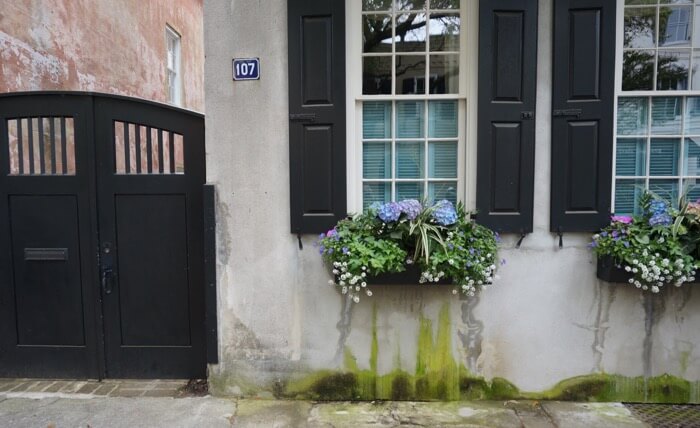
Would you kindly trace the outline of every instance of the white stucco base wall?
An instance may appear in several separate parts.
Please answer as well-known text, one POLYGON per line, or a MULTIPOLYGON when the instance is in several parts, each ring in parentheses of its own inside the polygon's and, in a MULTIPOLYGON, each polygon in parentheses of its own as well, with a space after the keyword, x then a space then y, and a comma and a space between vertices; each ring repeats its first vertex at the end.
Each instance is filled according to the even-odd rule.
POLYGON ((205 0, 205 53, 207 159, 208 181, 217 185, 217 252, 219 355, 220 363, 209 367, 214 391, 224 394, 269 395, 295 379, 323 370, 346 370, 346 350, 354 356, 359 370, 372 369, 372 356, 376 355, 376 374, 383 375, 399 368, 411 374, 416 369, 421 321, 430 319, 434 338, 439 337, 441 311, 448 310, 451 356, 473 376, 505 378, 523 391, 542 391, 567 378, 594 373, 617 374, 630 377, 669 374, 694 382, 700 380, 700 292, 688 286, 648 300, 632 287, 604 283, 596 280, 594 259, 587 247, 589 235, 565 234, 562 250, 549 230, 551 71, 551 32, 552 0, 540 0, 538 62, 536 178, 534 233, 526 237, 520 249, 514 249, 516 237, 505 237, 500 255, 508 261, 500 270, 501 281, 476 299, 467 302, 451 295, 451 289, 426 286, 374 286, 374 296, 352 306, 326 282, 330 279, 313 244, 315 237, 305 236, 301 251, 289 225, 289 192, 286 0, 205 0), (261 80, 232 83, 231 59, 235 57, 261 57, 261 80))

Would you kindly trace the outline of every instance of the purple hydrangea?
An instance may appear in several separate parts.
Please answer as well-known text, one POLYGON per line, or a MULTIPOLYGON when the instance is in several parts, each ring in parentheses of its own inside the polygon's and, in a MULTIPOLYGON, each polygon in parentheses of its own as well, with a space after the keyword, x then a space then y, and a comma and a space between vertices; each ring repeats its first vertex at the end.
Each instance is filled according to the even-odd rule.
POLYGON ((423 208, 420 202, 414 199, 408 199, 402 201, 398 203, 402 213, 406 214, 406 215, 409 220, 413 220, 419 215, 423 208))
POLYGON ((453 224, 457 221, 457 214, 455 209, 453 205, 450 201, 446 200, 441 200, 435 204, 432 214, 433 217, 436 222, 441 225, 446 226, 453 224))
POLYGON ((398 220, 401 214, 401 208, 398 203, 394 202, 388 202, 379 207, 378 212, 378 216, 384 223, 391 222, 398 220))

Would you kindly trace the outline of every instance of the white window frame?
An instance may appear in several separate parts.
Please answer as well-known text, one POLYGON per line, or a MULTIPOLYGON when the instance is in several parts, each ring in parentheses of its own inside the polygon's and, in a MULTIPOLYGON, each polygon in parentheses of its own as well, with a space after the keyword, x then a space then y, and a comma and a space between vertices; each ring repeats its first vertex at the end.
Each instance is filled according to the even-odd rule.
MULTIPOLYGON (((618 176, 616 172, 617 156, 617 145, 618 131, 617 127, 618 109, 618 98, 639 97, 649 99, 655 97, 683 97, 683 114, 681 126, 681 136, 673 135, 658 135, 664 138, 680 138, 681 142, 679 165, 679 175, 664 177, 653 176, 657 179, 677 179, 682 187, 683 178, 691 178, 695 176, 683 176, 683 170, 685 135, 685 122, 686 97, 700 96, 700 89, 674 90, 656 90, 622 91, 624 34, 624 18, 625 0, 616 0, 616 35, 615 58, 615 86, 613 128, 613 149, 611 197, 611 210, 614 214, 616 205, 615 194, 618 176)), ((663 6, 690 6, 693 14, 693 25, 695 25, 695 19, 700 19, 700 14, 696 13, 699 5, 695 3, 688 4, 668 4, 663 6)), ((645 189, 649 188, 650 175, 645 172, 645 176, 620 176, 621 179, 645 179, 645 189)), ((645 169, 649 172, 651 151, 647 146, 645 169)), ((654 64, 653 87, 656 87, 657 62, 654 64)), ((648 126, 651 127, 651 102, 649 102, 648 113, 648 126)), ((688 85, 691 86, 692 74, 688 75, 688 85)), ((657 21, 656 39, 658 42, 659 30, 657 21)), ((692 49, 691 50, 690 67, 693 63, 692 49)), ((680 187, 678 191, 680 196, 684 189, 680 187)), ((645 5, 650 8, 656 5, 645 5)), ((655 50, 663 49, 656 46, 655 50)), ((649 134, 645 137, 649 138, 649 134)), ((696 177, 700 180, 700 176, 696 177)))
POLYGON ((182 101, 181 64, 181 35, 170 26, 166 24, 166 29, 165 33, 166 39, 166 85, 168 93, 168 101, 177 106, 181 106, 182 101), (173 58, 173 68, 170 67, 170 57, 171 53, 169 48, 171 39, 173 42, 174 51, 172 52, 173 58), (171 86, 171 81, 170 77, 171 73, 175 75, 173 88, 171 86))
MULTIPOLYGON (((346 1, 346 148, 347 210, 351 213, 362 212, 362 102, 367 101, 458 100, 457 200, 463 201, 468 210, 475 210, 476 202, 477 103, 478 49, 478 0, 460 0, 460 27, 459 90, 457 94, 389 95, 362 95, 362 1, 346 1)), ((395 111, 392 107, 392 114, 395 118, 395 111)), ((395 127, 394 118, 391 125, 395 127)))

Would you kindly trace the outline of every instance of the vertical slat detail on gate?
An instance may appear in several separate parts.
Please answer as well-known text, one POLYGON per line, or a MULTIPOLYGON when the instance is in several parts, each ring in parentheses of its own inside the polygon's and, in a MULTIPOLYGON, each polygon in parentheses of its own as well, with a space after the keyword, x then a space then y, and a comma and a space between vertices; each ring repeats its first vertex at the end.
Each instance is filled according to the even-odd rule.
POLYGON ((66 174, 68 170, 67 149, 67 142, 66 121, 66 117, 61 117, 61 145, 62 167, 62 174, 66 174))
POLYGON ((158 139, 158 172, 162 174, 162 173, 166 172, 164 170, 164 165, 163 142, 163 130, 161 129, 157 129, 158 139))
POLYGON ((34 151, 33 144, 34 146, 33 135, 33 118, 28 118, 28 148, 29 168, 29 172, 31 176, 35 173, 34 164, 34 151))
POLYGON ((55 141, 56 143, 55 132, 55 121, 53 117, 49 119, 50 136, 51 152, 51 174, 56 174, 56 146, 55 141))
POLYGON ((146 136, 147 140, 146 142, 147 148, 146 146, 147 158, 147 169, 149 174, 153 172, 152 151, 152 145, 151 147, 152 141, 152 129, 150 126, 146 127, 146 136))
POLYGON ((18 153, 19 174, 22 175, 25 173, 24 162, 24 150, 23 127, 23 119, 16 119, 17 123, 18 153))
POLYGON ((173 132, 169 132, 169 137, 168 139, 169 145, 170 173, 173 174, 175 173, 175 159, 174 138, 174 134, 173 132))
POLYGON ((125 171, 127 174, 131 173, 131 164, 130 147, 129 132, 130 124, 126 122, 123 123, 124 139, 125 161, 125 171))
POLYGON ((38 122, 39 152, 39 156, 40 174, 45 174, 46 170, 45 159, 45 151, 44 124, 43 126, 44 121, 44 117, 38 117, 38 122))
POLYGON ((134 123, 135 135, 135 155, 136 171, 139 175, 142 171, 141 164, 141 138, 140 125, 134 123))

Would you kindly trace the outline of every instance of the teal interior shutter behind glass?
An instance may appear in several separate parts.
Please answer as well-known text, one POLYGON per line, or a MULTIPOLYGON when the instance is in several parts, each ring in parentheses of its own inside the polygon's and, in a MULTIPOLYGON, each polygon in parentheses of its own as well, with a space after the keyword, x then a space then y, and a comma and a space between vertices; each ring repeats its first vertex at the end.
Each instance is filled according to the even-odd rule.
POLYGON ((291 232, 296 233, 319 233, 333 227, 338 220, 346 216, 345 52, 345 9, 344 0, 288 0, 289 121, 290 186, 291 232))
POLYGON ((554 8, 552 126, 551 189, 551 206, 550 227, 552 232, 588 232, 597 230, 609 222, 612 172, 614 90, 615 34, 616 2, 609 0, 555 0, 554 8))
POLYGON ((537 0, 481 0, 479 6, 479 66, 477 184, 477 222, 501 232, 527 233, 532 231, 534 183, 535 113, 537 46, 537 0))

